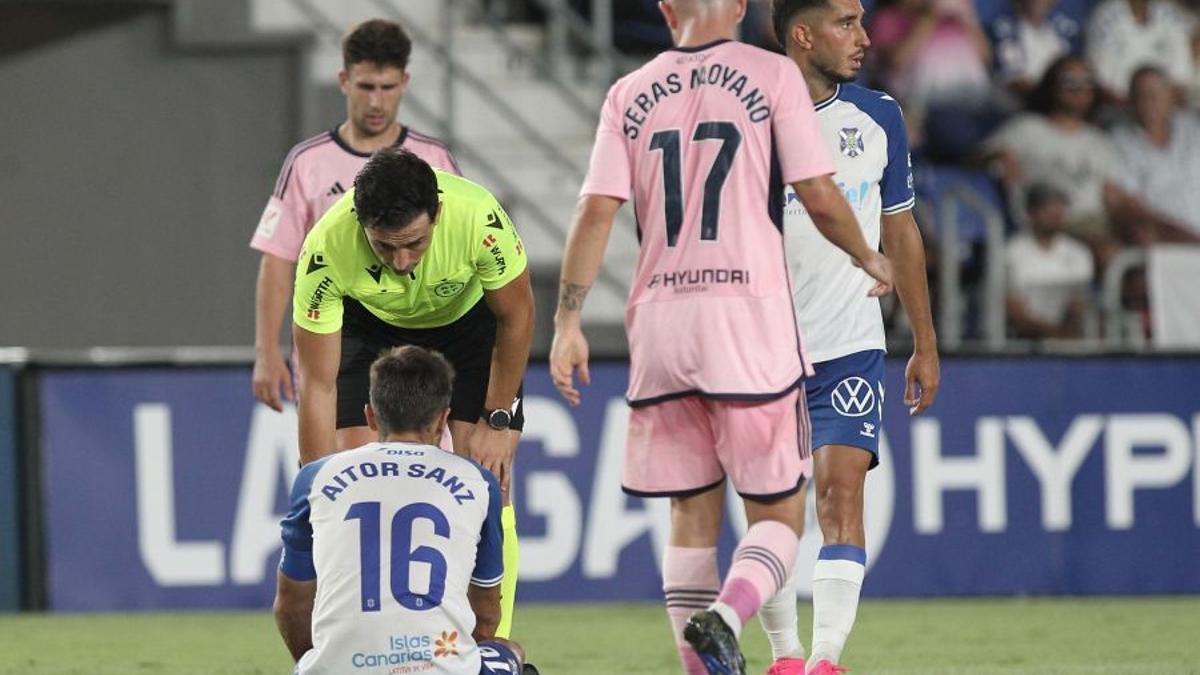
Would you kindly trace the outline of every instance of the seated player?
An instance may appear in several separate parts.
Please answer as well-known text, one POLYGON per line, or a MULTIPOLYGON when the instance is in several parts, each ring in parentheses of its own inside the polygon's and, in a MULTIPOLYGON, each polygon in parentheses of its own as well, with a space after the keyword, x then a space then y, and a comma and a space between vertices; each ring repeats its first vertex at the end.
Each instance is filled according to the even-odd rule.
POLYGON ((494 673, 537 673, 524 665, 523 651, 517 643, 494 638, 500 618, 500 583, 503 572, 500 488, 494 475, 475 462, 437 448, 449 415, 453 370, 441 354, 411 345, 388 350, 371 365, 366 418, 380 441, 321 458, 302 467, 293 487, 290 510, 282 525, 283 548, 274 611, 280 634, 297 663, 295 674, 392 673, 401 665, 417 672, 463 675, 494 673))

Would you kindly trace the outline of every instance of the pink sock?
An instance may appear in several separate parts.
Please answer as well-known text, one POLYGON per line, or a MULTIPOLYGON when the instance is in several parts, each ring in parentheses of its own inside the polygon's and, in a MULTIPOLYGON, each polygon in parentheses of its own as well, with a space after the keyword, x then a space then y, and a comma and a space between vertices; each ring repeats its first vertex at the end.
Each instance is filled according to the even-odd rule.
POLYGON ((716 548, 690 548, 667 546, 663 562, 663 586, 667 611, 679 655, 686 673, 703 675, 708 672, 691 646, 683 638, 683 628, 692 614, 705 609, 715 600, 720 586, 716 556, 716 548))
POLYGON ((799 539, 791 528, 779 521, 760 521, 749 528, 734 553, 733 562, 717 601, 733 609, 743 625, 761 607, 764 601, 772 597, 785 582, 795 561, 799 539))

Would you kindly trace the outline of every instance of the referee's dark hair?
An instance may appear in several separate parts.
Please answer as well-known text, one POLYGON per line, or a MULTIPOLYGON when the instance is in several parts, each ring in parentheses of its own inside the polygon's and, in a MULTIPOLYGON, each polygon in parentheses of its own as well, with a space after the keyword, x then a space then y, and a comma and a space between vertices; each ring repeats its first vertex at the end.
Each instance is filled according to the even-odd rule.
POLYGON ((412 41, 401 25, 395 22, 382 19, 372 19, 359 24, 342 39, 342 51, 344 67, 348 71, 355 63, 370 62, 380 66, 393 66, 406 71, 412 49, 412 41))
POLYGON ((452 366, 439 352, 411 345, 389 349, 374 361, 370 369, 369 400, 380 433, 385 436, 390 433, 421 431, 427 430, 450 405, 454 374, 452 366))
POLYGON ((355 178, 354 207, 358 221, 363 227, 387 230, 401 229, 411 224, 424 212, 431 220, 436 218, 439 202, 437 181, 434 171, 426 162, 407 150, 388 148, 375 152, 355 178))
POLYGON ((797 15, 811 9, 828 7, 828 0, 773 0, 772 9, 772 23, 776 38, 783 49, 787 51, 789 44, 789 30, 792 22, 797 15))

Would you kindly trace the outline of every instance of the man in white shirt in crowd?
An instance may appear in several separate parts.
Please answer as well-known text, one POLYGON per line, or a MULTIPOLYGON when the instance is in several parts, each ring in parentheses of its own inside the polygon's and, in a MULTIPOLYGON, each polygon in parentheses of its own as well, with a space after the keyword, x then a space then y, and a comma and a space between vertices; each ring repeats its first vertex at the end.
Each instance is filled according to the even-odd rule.
POLYGON ((1146 241, 1200 243, 1200 174, 1200 119, 1195 112, 1181 107, 1174 89, 1165 72, 1154 66, 1142 66, 1133 76, 1130 88, 1130 101, 1136 124, 1116 129, 1112 136, 1120 159, 1118 163, 1118 182, 1127 192, 1138 195, 1140 200, 1155 217, 1142 220, 1139 227, 1141 238, 1146 241))
POLYGON ((1006 300, 1010 329, 1017 337, 1033 339, 1081 337, 1087 302, 1086 292, 1093 275, 1093 258, 1087 247, 1064 234, 1068 201, 1064 193, 1046 183, 1036 183, 1028 189, 1026 201, 1030 231, 1018 234, 1006 244, 1008 291, 1006 300))
POLYGON ((1107 98, 1119 102, 1124 101, 1133 72, 1142 65, 1158 65, 1167 73, 1174 85, 1182 87, 1192 83, 1194 65, 1191 39, 1196 22, 1176 4, 1167 0, 1106 0, 1095 7, 1089 20, 1086 37, 1086 55, 1107 98))

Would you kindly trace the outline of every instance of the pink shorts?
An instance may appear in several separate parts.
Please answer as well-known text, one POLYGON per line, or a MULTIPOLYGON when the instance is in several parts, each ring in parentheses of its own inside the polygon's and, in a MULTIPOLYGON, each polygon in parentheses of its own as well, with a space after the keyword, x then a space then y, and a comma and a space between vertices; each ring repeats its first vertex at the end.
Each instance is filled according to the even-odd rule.
POLYGON ((771 401, 729 401, 690 396, 632 409, 629 420, 622 486, 627 494, 644 497, 689 496, 715 487, 728 477, 739 494, 745 498, 768 501, 784 497, 795 492, 812 473, 811 436, 805 395, 802 387, 771 401))

